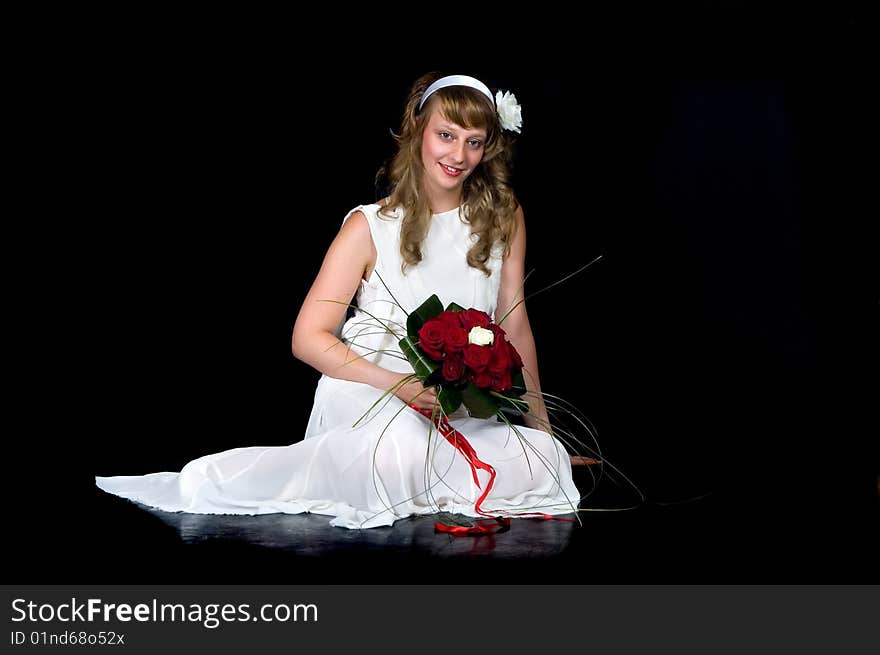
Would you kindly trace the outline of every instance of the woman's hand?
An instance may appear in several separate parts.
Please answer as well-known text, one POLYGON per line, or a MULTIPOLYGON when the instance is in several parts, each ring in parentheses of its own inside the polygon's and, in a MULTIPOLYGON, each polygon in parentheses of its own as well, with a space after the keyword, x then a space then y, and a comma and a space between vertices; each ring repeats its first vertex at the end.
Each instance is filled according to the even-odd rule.
MULTIPOLYGON (((420 379, 413 377, 408 382, 403 384, 396 389, 395 394, 399 399, 408 404, 412 404, 419 409, 431 412, 434 406, 437 402, 437 393, 435 387, 424 388, 420 379)), ((398 383, 409 376, 405 374, 401 374, 396 381, 398 383)))

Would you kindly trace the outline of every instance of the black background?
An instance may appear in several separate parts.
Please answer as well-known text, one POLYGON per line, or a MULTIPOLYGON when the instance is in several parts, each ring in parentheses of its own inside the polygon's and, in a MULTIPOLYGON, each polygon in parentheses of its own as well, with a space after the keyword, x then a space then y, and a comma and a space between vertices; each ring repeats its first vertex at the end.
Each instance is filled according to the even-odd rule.
MULTIPOLYGON (((472 33, 455 17, 406 39, 402 29, 355 34, 319 30, 313 46, 265 21, 220 30, 213 23, 146 32, 128 23, 111 33, 78 40, 49 66, 55 105, 45 129, 53 186, 41 193, 54 223, 39 222, 34 240, 42 262, 28 279, 42 290, 34 303, 51 316, 40 324, 36 357, 16 399, 31 420, 16 443, 25 446, 15 483, 22 499, 19 582, 138 581, 188 582, 202 573, 150 555, 136 518, 105 507, 92 477, 178 470, 193 457, 245 445, 283 445, 300 440, 319 374, 290 355, 290 334, 298 309, 347 210, 377 198, 372 176, 392 150, 402 104, 411 80, 428 70, 473 74, 494 88, 512 90, 523 107, 524 129, 517 148, 513 183, 526 214, 532 293, 601 254, 600 263, 529 302, 544 390, 573 401, 596 424, 606 456, 636 481, 651 503, 675 503, 709 495, 713 503, 698 523, 676 522, 680 545, 711 532, 713 548, 692 555, 708 563, 685 569, 688 582, 730 582, 747 570, 752 582, 877 582, 870 555, 877 524, 876 366, 877 278, 867 131, 869 125, 866 27, 854 11, 804 16, 718 6, 630 19, 616 17, 573 24, 564 20, 472 33)), ((603 563, 606 582, 677 581, 660 567, 632 566, 652 551, 634 520, 620 539, 630 546, 603 563)), ((572 581, 594 563, 567 563, 572 581)), ((230 579, 244 563, 232 561, 224 571, 230 579)), ((433 581, 427 569, 410 581, 433 581)))

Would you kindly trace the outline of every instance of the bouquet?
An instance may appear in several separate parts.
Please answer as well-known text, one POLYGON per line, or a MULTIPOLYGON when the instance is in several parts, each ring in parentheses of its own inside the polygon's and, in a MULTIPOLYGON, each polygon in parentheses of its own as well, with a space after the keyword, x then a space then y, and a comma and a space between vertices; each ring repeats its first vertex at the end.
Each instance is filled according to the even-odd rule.
POLYGON ((399 340, 400 347, 425 387, 438 385, 438 400, 443 411, 447 416, 464 404, 470 415, 479 418, 488 418, 504 410, 524 414, 529 411, 528 403, 520 399, 526 392, 522 371, 523 363, 513 344, 509 342, 503 329, 484 312, 476 309, 465 309, 452 302, 444 310, 437 296, 433 295, 407 317, 407 336, 399 340))

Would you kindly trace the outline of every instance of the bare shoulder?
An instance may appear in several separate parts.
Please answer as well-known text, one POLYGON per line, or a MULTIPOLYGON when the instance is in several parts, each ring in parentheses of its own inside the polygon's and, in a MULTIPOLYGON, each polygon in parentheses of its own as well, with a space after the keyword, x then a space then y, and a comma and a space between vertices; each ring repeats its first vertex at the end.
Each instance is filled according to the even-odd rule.
POLYGON ((349 251, 357 251, 369 253, 372 249, 372 236, 369 224, 365 214, 359 210, 353 212, 345 221, 335 239, 335 243, 343 247, 349 251))
POLYGON ((361 210, 356 210, 346 219, 340 230, 340 234, 345 233, 346 235, 351 234, 357 236, 364 236, 369 234, 369 225, 365 215, 361 210))
POLYGON ((514 221, 514 240, 523 239, 525 238, 525 220, 523 208, 521 204, 518 201, 513 215, 514 221))
POLYGON ((517 260, 521 262, 524 260, 526 247, 526 234, 524 214, 523 209, 521 204, 517 202, 514 210, 512 223, 508 237, 508 246, 504 258, 505 264, 511 264, 517 260))
POLYGON ((341 228, 331 248, 338 252, 341 257, 350 259, 352 263, 356 263, 359 267, 364 279, 369 279, 377 258, 377 253, 368 221, 363 211, 357 210, 350 215, 341 228))

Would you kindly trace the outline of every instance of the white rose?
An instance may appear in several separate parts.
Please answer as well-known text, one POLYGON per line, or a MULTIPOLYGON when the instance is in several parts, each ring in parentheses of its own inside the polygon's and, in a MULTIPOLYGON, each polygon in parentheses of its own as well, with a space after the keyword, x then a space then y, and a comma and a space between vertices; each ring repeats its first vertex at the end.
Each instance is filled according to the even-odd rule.
POLYGON ((482 346, 491 345, 494 339, 494 333, 490 330, 478 326, 474 326, 470 331, 468 335, 468 343, 482 346))
POLYGON ((515 131, 520 134, 522 124, 521 107, 517 102, 515 95, 509 92, 504 92, 498 91, 496 94, 496 107, 502 129, 515 131))

